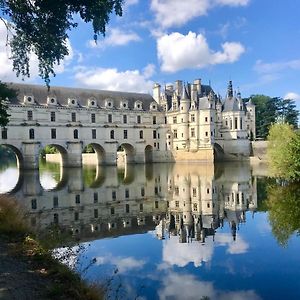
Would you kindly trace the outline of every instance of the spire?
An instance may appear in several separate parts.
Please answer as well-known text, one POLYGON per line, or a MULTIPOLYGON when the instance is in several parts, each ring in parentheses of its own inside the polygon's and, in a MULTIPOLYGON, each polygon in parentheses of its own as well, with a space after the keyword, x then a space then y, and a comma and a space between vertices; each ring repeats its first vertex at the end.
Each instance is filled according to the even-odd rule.
POLYGON ((186 89, 185 84, 183 84, 182 96, 181 99, 186 100, 184 99, 189 99, 189 97, 188 97, 186 89))
POLYGON ((233 93, 232 82, 230 79, 228 86, 227 97, 229 98, 233 97, 233 93))

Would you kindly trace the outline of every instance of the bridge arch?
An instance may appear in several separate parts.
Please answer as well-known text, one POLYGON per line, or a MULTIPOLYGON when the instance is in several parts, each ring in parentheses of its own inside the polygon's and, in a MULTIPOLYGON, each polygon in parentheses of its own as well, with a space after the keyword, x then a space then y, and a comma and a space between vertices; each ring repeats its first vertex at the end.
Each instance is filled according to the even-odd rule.
POLYGON ((218 143, 214 143, 214 160, 217 161, 222 161, 224 158, 225 157, 224 150, 218 143))
POLYGON ((84 151, 86 151, 86 153, 94 153, 96 161, 95 161, 97 165, 101 165, 105 164, 106 158, 106 154, 105 150, 100 144, 96 143, 89 143, 84 146, 84 151))
POLYGON ((61 163, 60 164, 61 167, 66 167, 68 164, 68 154, 67 149, 63 146, 59 144, 53 143, 49 144, 42 145, 42 149, 41 151, 42 159, 45 155, 46 161, 49 161, 61 163), (55 152, 52 154, 60 154, 60 156, 58 160, 57 161, 57 156, 53 157, 51 157, 51 152, 50 155, 46 154, 45 151, 47 152, 51 151, 55 152), (51 150, 54 148, 56 151, 51 150))
POLYGON ((128 164, 134 163, 135 161, 135 157, 136 151, 133 145, 132 145, 128 143, 121 143, 117 149, 118 155, 117 154, 118 160, 118 164, 123 160, 125 165, 128 164))
POLYGON ((147 145, 145 148, 145 163, 152 163, 153 161, 153 147, 151 145, 147 145))
POLYGON ((7 147, 9 149, 13 152, 16 158, 17 164, 17 166, 19 169, 23 167, 24 163, 24 159, 22 153, 18 148, 13 145, 9 144, 1 144, 1 146, 7 147))

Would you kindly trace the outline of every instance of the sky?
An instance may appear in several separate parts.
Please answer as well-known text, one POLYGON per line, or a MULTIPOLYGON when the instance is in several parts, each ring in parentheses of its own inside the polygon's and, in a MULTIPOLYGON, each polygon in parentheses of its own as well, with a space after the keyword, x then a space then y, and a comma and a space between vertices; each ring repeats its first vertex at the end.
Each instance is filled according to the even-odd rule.
MULTIPOLYGON (((178 80, 189 82, 200 78, 203 84, 210 84, 216 92, 225 98, 228 81, 232 80, 235 89, 239 89, 243 98, 255 94, 262 94, 294 99, 300 110, 300 1, 296 0, 148 0, 125 0, 123 16, 119 17, 112 15, 105 38, 99 37, 97 45, 93 40, 93 32, 91 24, 84 23, 80 18, 75 16, 80 26, 70 32, 68 42, 69 54, 60 65, 55 68, 57 75, 51 79, 51 85, 111 90, 152 93, 152 85, 157 82, 163 86, 178 80)), ((9 59, 10 51, 5 42, 6 32, 4 24, 0 21, 0 80, 7 82, 21 81, 12 73, 12 63, 9 59)), ((31 63, 31 77, 24 82, 44 84, 38 76, 37 59, 32 54, 31 63)))

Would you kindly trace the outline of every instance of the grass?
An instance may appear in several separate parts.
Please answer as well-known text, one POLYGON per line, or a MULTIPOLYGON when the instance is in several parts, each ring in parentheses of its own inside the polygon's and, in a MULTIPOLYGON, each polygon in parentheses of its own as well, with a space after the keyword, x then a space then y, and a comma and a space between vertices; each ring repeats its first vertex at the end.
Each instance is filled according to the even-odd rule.
POLYGON ((90 285, 83 281, 78 274, 73 271, 52 256, 52 251, 44 246, 42 242, 38 240, 36 236, 29 227, 24 210, 13 198, 4 195, 0 197, 0 238, 4 241, 9 242, 13 247, 11 254, 23 261, 25 260, 40 276, 52 283, 45 288, 45 292, 50 299, 75 299, 96 300, 104 298, 103 288, 99 285, 94 284, 90 285))

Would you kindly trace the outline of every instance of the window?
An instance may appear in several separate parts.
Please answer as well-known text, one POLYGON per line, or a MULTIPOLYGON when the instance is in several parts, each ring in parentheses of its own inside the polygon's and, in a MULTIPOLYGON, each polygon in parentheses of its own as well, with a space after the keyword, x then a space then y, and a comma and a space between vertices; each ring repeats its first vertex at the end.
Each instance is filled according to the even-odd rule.
POLYGON ((129 198, 129 190, 127 188, 125 191, 125 198, 129 198))
POLYGON ((37 200, 36 199, 32 199, 31 202, 31 208, 35 210, 36 208, 37 210, 37 200))
POLYGON ((193 211, 195 211, 196 213, 197 209, 197 203, 194 203, 193 206, 193 211))
POLYGON ((58 198, 59 197, 55 196, 53 198, 53 208, 57 208, 58 206, 58 198))
POLYGON ((157 148, 159 151, 160 146, 159 145, 159 141, 157 144, 157 148))
POLYGON ((177 108, 177 103, 173 103, 173 109, 176 110, 177 108))
POLYGON ((112 115, 110 114, 108 114, 108 123, 112 123, 112 115))
POLYGON ((51 139, 56 139, 56 129, 51 129, 51 139))
POLYGON ((74 137, 74 139, 78 139, 78 131, 76 128, 73 133, 74 137))
POLYGON ((179 205, 179 201, 175 201, 175 207, 177 207, 178 209, 179 205))
POLYGON ((114 207, 111 207, 111 215, 114 215, 115 211, 114 207))
POLYGON ((195 188, 192 189, 193 197, 196 197, 197 195, 197 189, 195 188))
POLYGON ((53 222, 56 224, 60 223, 59 222, 59 216, 56 212, 53 216, 53 222))
POLYGON ((33 111, 27 111, 27 120, 29 121, 33 120, 33 111))
POLYGON ((91 123, 96 123, 96 116, 93 112, 91 115, 91 123))
POLYGON ((235 127, 233 128, 237 129, 238 127, 238 119, 239 118, 235 117, 234 122, 235 126, 234 124, 235 127))
POLYGON ((98 209, 94 209, 94 218, 98 218, 98 209))
POLYGON ((76 212, 74 214, 74 220, 77 221, 79 220, 79 214, 80 213, 76 212))
POLYGON ((211 123, 213 120, 212 116, 210 119, 211 123))
POLYGON ((205 117, 205 122, 208 122, 208 117, 205 117))
POLYGON ((195 128, 191 128, 191 137, 195 137, 195 128))
POLYGON ((207 203, 207 208, 210 208, 210 203, 207 203))
POLYGON ((176 137, 177 139, 177 130, 174 130, 173 134, 175 139, 176 137))
POLYGON ((232 119, 230 119, 230 129, 233 129, 232 119))
POLYGON ((240 130, 244 129, 243 128, 242 122, 242 118, 240 118, 240 130))
POLYGON ((126 213, 129 213, 130 211, 130 209, 129 204, 127 204, 125 205, 126 213))
POLYGON ((115 200, 116 198, 116 191, 112 191, 112 199, 115 200))
POLYGON ((207 194, 209 194, 210 190, 211 189, 207 188, 207 194))
POLYGON ((140 140, 141 139, 143 139, 143 133, 142 129, 139 133, 140 140))
POLYGON ((137 123, 140 124, 141 122, 141 116, 139 114, 137 117, 137 123))
POLYGON ((173 124, 176 124, 177 122, 177 117, 175 115, 173 118, 173 124))
POLYGON ((140 207, 140 212, 143 212, 143 204, 141 202, 140 207))
POLYGON ((144 197, 145 195, 145 190, 143 186, 141 189, 141 196, 144 197))
POLYGON ((127 122, 127 115, 123 115, 123 123, 126 124, 127 122))
POLYGON ((205 132, 205 136, 208 137, 208 132, 205 132))
POLYGON ((156 130, 153 130, 153 139, 156 139, 157 138, 157 134, 156 130))
POLYGON ((1 133, 2 139, 7 139, 7 128, 2 128, 2 132, 1 133))
POLYGON ((191 122, 195 122, 195 115, 193 113, 191 116, 191 122))
POLYGON ((35 137, 34 129, 30 129, 29 132, 29 139, 34 139, 35 137))
POLYGON ((72 122, 76 122, 76 114, 77 113, 73 112, 71 114, 71 120, 72 122))
POLYGON ((98 194, 96 191, 94 194, 94 203, 98 203, 98 194))
POLYGON ((92 139, 96 139, 96 129, 92 129, 92 139))
POLYGON ((124 129, 123 134, 124 139, 127 139, 128 137, 128 132, 129 131, 125 130, 124 129))
POLYGON ((154 191, 155 195, 159 194, 158 193, 158 188, 159 187, 155 186, 154 191))
POLYGON ((56 116, 55 112, 51 112, 50 114, 50 118, 51 122, 55 122, 56 120, 56 116))
POLYGON ((110 138, 113 139, 114 139, 114 130, 111 130, 110 133, 110 138))
POLYGON ((153 116, 153 124, 156 124, 156 116, 153 116))
POLYGON ((78 193, 75 197, 75 202, 76 204, 80 204, 80 196, 78 193))
POLYGON ((159 208, 158 201, 155 201, 155 208, 158 209, 159 208))

